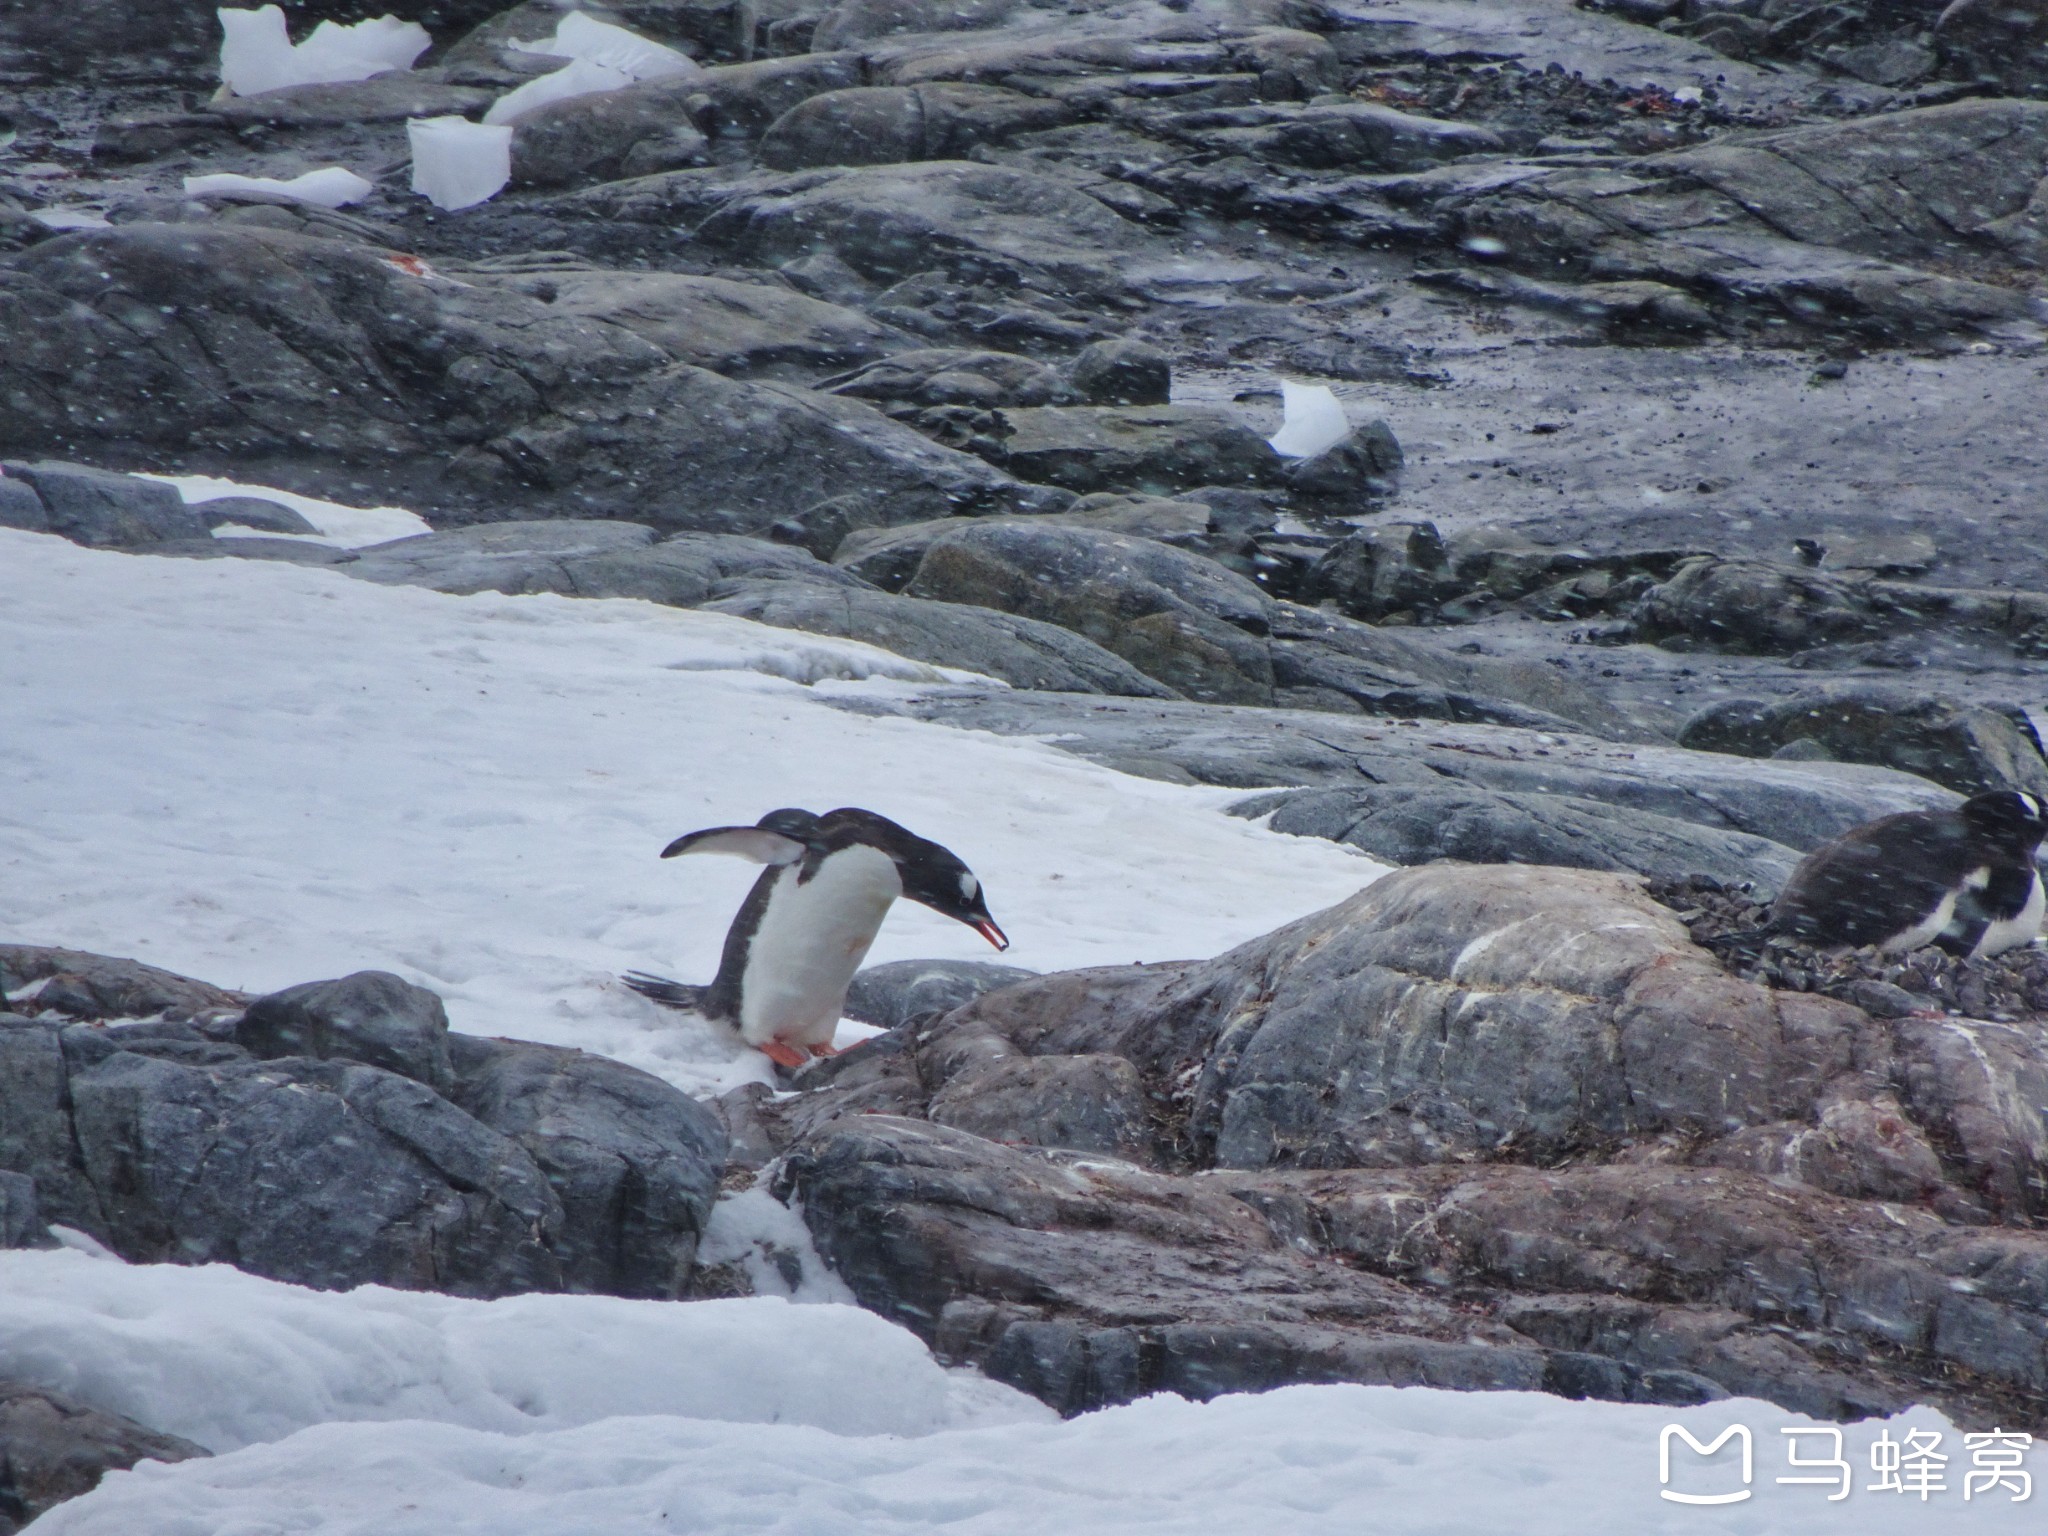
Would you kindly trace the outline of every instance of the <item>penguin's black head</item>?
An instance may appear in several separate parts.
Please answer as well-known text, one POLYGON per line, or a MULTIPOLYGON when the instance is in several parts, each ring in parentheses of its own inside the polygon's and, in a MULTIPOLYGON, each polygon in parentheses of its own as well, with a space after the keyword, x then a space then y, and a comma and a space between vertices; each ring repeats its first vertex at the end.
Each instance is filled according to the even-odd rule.
POLYGON ((827 848, 859 842, 885 851, 896 864, 903 896, 975 929, 998 950, 1008 949, 1009 942, 990 914, 977 877, 950 849, 927 839, 874 812, 848 807, 826 813, 817 820, 816 840, 827 848))
POLYGON ((990 914, 978 880, 965 864, 943 846, 916 838, 916 847, 909 858, 898 855, 897 863, 905 897, 973 928, 1000 951, 1009 948, 1009 942, 990 914))
POLYGON ((2048 805, 2039 797, 2030 793, 2014 791, 1994 791, 1971 797, 1960 808, 1961 814, 1973 833, 2000 850, 2019 857, 2030 857, 2048 832, 2048 805))

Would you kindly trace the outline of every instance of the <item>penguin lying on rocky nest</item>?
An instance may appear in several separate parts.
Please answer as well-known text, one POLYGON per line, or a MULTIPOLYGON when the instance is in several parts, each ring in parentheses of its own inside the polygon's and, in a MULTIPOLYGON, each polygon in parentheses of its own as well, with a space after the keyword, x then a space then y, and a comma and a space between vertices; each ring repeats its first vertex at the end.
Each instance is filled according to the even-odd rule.
POLYGON ((1894 814, 1855 828, 1805 857, 1773 904, 1766 931, 1816 945, 1873 946, 1883 953, 1903 952, 1933 943, 1962 958, 1986 958, 2029 942, 2042 931, 2045 894, 2034 858, 2048 828, 2048 808, 2039 797, 2014 790, 1979 794, 1950 810, 1894 814))
POLYGON ((813 1056, 829 1055, 847 990, 894 900, 900 895, 972 927, 1001 951, 1009 942, 989 913, 978 879, 954 853, 867 809, 839 808, 819 816, 797 808, 772 811, 752 827, 713 827, 672 840, 660 857, 710 852, 735 856, 768 866, 750 891, 727 934, 717 975, 709 986, 694 986, 633 972, 624 978, 630 987, 657 1002, 734 1026, 744 1040, 784 1067, 797 1067, 813 1056))

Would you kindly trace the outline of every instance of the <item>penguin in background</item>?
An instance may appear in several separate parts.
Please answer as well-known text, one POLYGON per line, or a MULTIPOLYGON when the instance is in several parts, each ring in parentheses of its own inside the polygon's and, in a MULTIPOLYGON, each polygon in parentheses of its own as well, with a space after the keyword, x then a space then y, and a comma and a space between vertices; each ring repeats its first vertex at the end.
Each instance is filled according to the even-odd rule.
POLYGON ((849 986, 894 901, 902 896, 973 928, 1000 951, 1010 943, 990 914, 978 879, 954 853, 869 810, 847 807, 817 815, 794 807, 771 811, 751 827, 712 827, 680 836, 662 850, 662 859, 705 852, 738 857, 766 866, 742 904, 727 934, 717 975, 708 986, 695 986, 632 972, 624 978, 631 988, 659 1003, 725 1023, 780 1065, 791 1069, 816 1056, 828 1055, 849 986))
POLYGON ((1884 952, 1902 952, 1933 943, 1962 958, 1987 958, 2033 940, 2042 930, 2045 892, 2034 858, 2048 828, 2048 805, 2028 792, 1997 791, 1976 795, 1950 810, 1895 814, 1857 827, 1811 853, 1797 867, 1773 905, 1767 931, 1818 945, 1874 946, 1884 952))

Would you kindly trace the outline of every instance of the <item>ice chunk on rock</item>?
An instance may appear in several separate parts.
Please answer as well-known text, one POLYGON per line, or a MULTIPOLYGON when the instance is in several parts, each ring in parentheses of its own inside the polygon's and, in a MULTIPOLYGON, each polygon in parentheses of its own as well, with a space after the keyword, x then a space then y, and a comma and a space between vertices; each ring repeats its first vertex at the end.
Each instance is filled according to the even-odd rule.
POLYGON ((295 85, 357 81, 390 71, 409 69, 415 59, 431 45, 431 38, 422 26, 387 15, 346 26, 323 20, 301 44, 291 44, 283 11, 275 4, 251 10, 221 8, 216 12, 224 31, 219 61, 223 83, 236 95, 247 96, 295 85))
POLYGON ((577 60, 619 71, 637 82, 674 78, 701 73, 701 67, 687 54, 654 42, 624 28, 603 22, 579 11, 562 15, 552 38, 528 42, 515 40, 508 45, 512 51, 577 60))
POLYGON ((286 180, 229 173, 221 173, 184 177, 183 188, 189 197, 218 196, 244 201, 307 204, 336 209, 362 200, 374 189, 372 182, 342 167, 329 166, 286 180))
POLYGON ((488 125, 509 124, 547 104, 580 96, 615 90, 634 83, 632 78, 623 71, 577 58, 563 68, 529 81, 499 98, 485 114, 484 123, 488 125))
POLYGON ((1280 430, 1268 440, 1274 451, 1286 457, 1309 458, 1323 452, 1348 436, 1351 429, 1342 404, 1327 386, 1282 381, 1284 419, 1280 430))
POLYGON ((480 204, 500 192, 510 179, 511 127, 471 123, 458 115, 409 120, 407 126, 413 161, 412 189, 444 210, 454 211, 480 204))

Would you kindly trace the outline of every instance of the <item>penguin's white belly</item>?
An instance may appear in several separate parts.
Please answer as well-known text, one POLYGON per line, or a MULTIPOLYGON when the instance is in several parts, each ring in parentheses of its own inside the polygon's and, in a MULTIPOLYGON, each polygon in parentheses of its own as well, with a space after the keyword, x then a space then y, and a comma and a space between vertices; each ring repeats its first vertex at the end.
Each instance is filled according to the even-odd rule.
POLYGON ((805 1046, 829 1044, 842 1012, 848 984, 867 953, 893 901, 902 893, 895 861, 875 848, 856 844, 827 855, 809 882, 798 883, 798 865, 789 866, 772 890, 750 944, 740 986, 740 1033, 756 1046, 772 1039, 805 1046))
POLYGON ((2021 912, 2012 918, 1990 922, 1972 954, 1973 958, 1991 957, 2029 942, 2041 932, 2044 918, 2044 898, 2043 883, 2037 871, 2033 878, 2027 901, 2021 912))
POLYGON ((1936 909, 1919 924, 1878 945, 1879 953, 1900 953, 1916 949, 1931 943, 1947 929, 1953 917, 1958 895, 1952 891, 1944 895, 1936 909))

